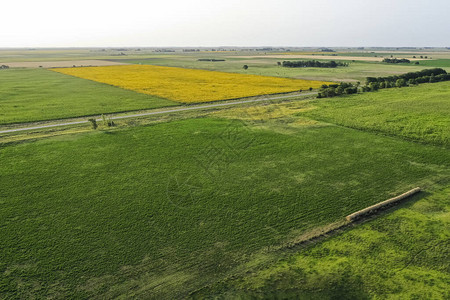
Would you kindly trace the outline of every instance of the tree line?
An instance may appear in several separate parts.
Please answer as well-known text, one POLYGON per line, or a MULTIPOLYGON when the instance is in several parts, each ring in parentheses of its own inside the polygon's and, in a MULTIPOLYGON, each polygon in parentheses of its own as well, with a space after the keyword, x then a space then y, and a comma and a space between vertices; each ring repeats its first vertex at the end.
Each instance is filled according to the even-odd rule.
POLYGON ((322 85, 317 98, 332 97, 348 94, 354 94, 359 92, 357 91, 366 92, 370 92, 385 88, 401 87, 417 85, 423 83, 431 83, 443 81, 450 81, 450 75, 444 70, 440 68, 433 69, 427 69, 416 72, 411 72, 396 76, 378 77, 367 77, 364 86, 360 86, 360 82, 355 84, 343 82, 339 84, 322 85))
POLYGON ((283 67, 297 68, 302 67, 307 67, 328 68, 335 68, 339 66, 345 67, 348 66, 348 63, 332 61, 326 62, 322 62, 314 60, 310 60, 312 61, 283 61, 282 64, 283 67))
POLYGON ((393 64, 400 63, 410 63, 411 61, 407 59, 403 58, 402 59, 392 58, 386 58, 381 62, 390 63, 395 63, 393 64))
POLYGON ((432 69, 427 69, 415 72, 411 72, 400 75, 389 76, 385 77, 366 77, 366 85, 369 85, 371 83, 376 83, 380 84, 384 82, 394 83, 401 79, 408 83, 410 80, 415 81, 418 83, 432 82, 441 81, 445 81, 449 80, 450 75, 444 69, 440 68, 436 68, 432 69), (430 78, 433 77, 433 79, 430 78))
POLYGON ((355 85, 351 83, 342 82, 339 84, 322 85, 317 97, 319 98, 323 98, 339 96, 345 94, 349 95, 350 94, 355 94, 358 92, 358 88, 360 84, 359 82, 355 85))

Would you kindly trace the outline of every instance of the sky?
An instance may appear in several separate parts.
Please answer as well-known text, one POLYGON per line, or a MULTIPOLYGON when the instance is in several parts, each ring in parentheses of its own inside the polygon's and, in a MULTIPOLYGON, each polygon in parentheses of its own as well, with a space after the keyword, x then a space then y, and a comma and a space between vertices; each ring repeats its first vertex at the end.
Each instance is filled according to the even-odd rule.
POLYGON ((334 47, 380 46, 391 47, 422 47, 427 46, 450 47, 450 0, 295 0, 145 0, 38 0, 5 0, 1 2, 0 33, 0 47, 170 47, 267 46, 334 47))

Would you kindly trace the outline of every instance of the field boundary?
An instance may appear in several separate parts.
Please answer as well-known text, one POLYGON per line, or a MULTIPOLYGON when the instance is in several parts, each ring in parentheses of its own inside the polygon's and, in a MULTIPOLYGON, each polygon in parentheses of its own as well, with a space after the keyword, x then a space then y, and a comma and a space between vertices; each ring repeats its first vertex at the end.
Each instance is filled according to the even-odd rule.
POLYGON ((396 204, 401 201, 421 191, 421 187, 417 187, 413 189, 400 195, 381 202, 358 211, 346 216, 346 220, 349 221, 353 221, 364 216, 373 214, 375 212, 380 209, 386 208, 388 206, 396 204))
POLYGON ((374 215, 378 215, 378 212, 401 203, 403 199, 404 200, 422 191, 421 187, 417 187, 402 194, 375 204, 365 208, 346 216, 344 220, 341 220, 334 223, 328 224, 324 226, 316 228, 311 231, 305 233, 289 243, 285 248, 292 248, 299 245, 308 243, 330 234, 338 230, 353 224, 357 224, 356 221, 364 222, 374 215))
POLYGON ((316 228, 303 234, 279 249, 285 248, 290 249, 295 247, 308 244, 313 243, 334 233, 339 230, 343 229, 350 226, 357 225, 371 219, 371 217, 378 217, 380 213, 388 208, 393 207, 399 204, 404 200, 422 191, 422 190, 419 186, 400 195, 383 201, 355 212, 345 217, 345 219, 316 228))

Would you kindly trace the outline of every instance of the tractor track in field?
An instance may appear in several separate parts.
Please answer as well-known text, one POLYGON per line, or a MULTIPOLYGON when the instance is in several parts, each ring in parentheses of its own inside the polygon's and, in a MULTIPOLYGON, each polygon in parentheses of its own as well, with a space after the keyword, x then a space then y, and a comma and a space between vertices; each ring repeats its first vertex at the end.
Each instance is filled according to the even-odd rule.
MULTIPOLYGON (((209 104, 184 106, 182 107, 157 111, 151 111, 142 113, 125 115, 118 115, 119 113, 107 114, 109 119, 114 120, 133 118, 140 117, 163 114, 204 109, 211 108, 216 108, 249 103, 253 103, 274 100, 284 99, 303 96, 309 96, 317 94, 317 92, 310 92, 308 93, 270 97, 246 100, 238 100, 230 102, 222 103, 209 104)), ((65 126, 82 124, 89 123, 88 118, 96 118, 96 121, 101 121, 102 118, 95 116, 87 116, 82 118, 84 120, 65 122, 62 119, 60 123, 48 124, 46 125, 41 122, 15 124, 10 126, 18 126, 26 124, 33 126, 22 127, 0 130, 0 134, 10 133, 31 130, 41 129, 65 126)), ((51 120, 54 122, 59 120, 51 120)))

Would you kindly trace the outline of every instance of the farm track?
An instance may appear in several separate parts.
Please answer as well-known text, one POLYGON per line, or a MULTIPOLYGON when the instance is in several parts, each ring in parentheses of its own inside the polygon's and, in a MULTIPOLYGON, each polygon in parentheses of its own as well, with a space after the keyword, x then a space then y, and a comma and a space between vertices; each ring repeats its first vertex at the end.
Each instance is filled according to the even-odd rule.
MULTIPOLYGON (((126 115, 118 115, 119 113, 112 114, 108 114, 108 117, 112 120, 126 119, 140 117, 186 111, 198 110, 212 108, 217 108, 241 104, 252 103, 274 100, 284 99, 302 96, 309 96, 317 94, 316 92, 311 92, 309 93, 271 97, 266 97, 259 99, 242 100, 223 103, 210 104, 202 105, 194 105, 186 106, 178 108, 158 111, 153 111, 142 113, 126 115)), ((52 122, 58 121, 59 123, 43 125, 36 125, 38 124, 42 124, 42 122, 24 123, 14 124, 14 126, 18 126, 26 124, 30 125, 34 124, 34 126, 30 126, 19 128, 8 129, 4 130, 0 130, 0 134, 24 131, 57 127, 89 123, 89 121, 85 119, 90 117, 88 116, 83 117, 84 120, 76 121, 64 122, 64 119, 58 120, 52 120, 52 122)), ((96 121, 101 121, 103 118, 97 118, 96 121)))

